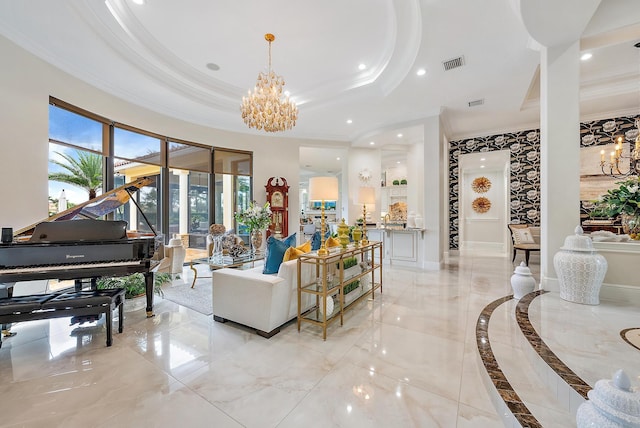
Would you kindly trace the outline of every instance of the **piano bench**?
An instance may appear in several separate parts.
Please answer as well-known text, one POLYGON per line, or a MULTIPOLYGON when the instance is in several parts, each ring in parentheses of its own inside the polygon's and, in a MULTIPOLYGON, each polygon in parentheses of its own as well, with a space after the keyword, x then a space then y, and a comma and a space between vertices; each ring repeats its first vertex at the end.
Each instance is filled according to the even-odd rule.
MULTIPOLYGON (((122 333, 123 329, 124 309, 124 298, 125 290, 120 288, 113 289, 73 291, 69 292, 13 297, 0 299, 0 324, 6 324, 16 322, 64 317, 99 315, 104 313, 106 317, 106 325, 107 333, 106 346, 112 346, 112 312, 118 307, 118 332, 122 333)), ((0 337, 0 349, 2 344, 0 337)))

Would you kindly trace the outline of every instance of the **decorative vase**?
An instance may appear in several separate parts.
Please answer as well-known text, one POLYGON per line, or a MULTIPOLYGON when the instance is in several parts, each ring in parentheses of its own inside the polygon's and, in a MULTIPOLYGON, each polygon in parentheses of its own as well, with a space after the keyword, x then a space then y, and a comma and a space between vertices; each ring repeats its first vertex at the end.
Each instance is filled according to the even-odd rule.
POLYGON ((607 260, 595 250, 591 239, 583 234, 583 229, 579 225, 575 230, 575 235, 567 236, 563 246, 554 256, 553 260, 560 287, 560 297, 565 300, 577 303, 595 305, 599 304, 599 294, 602 283, 607 270, 607 260))
POLYGON ((259 252, 262 245, 262 231, 260 230, 253 230, 250 234, 250 239, 252 248, 252 252, 255 254, 259 252))
POLYGON ((359 245, 359 243, 362 238, 362 230, 359 228, 357 227, 353 229, 352 234, 354 244, 357 248, 359 245))
POLYGON ((530 269, 526 266, 525 262, 521 262, 520 266, 515 268, 514 273, 511 277, 511 283, 514 293, 514 299, 519 299, 531 292, 535 290, 536 282, 531 273, 530 269))
POLYGON ((617 428, 636 427, 640 426, 640 392, 634 390, 631 386, 630 379, 623 370, 618 370, 611 379, 602 379, 597 381, 594 389, 587 393, 589 399, 578 407, 576 415, 576 424, 578 428, 596 427, 601 428, 617 428))
POLYGON ((349 227, 345 222, 344 217, 341 222, 338 226, 338 239, 343 249, 346 249, 348 245, 349 241, 349 227))
POLYGON ((222 241, 223 235, 217 235, 213 236, 213 243, 212 258, 218 258, 222 257, 223 253, 223 248, 222 241))
POLYGON ((640 216, 627 214, 621 214, 621 221, 623 232, 626 234, 632 234, 632 233, 636 234, 640 233, 640 216))
POLYGON ((415 219, 415 227, 419 229, 422 229, 424 225, 423 219, 421 215, 420 214, 416 214, 415 219))
POLYGON ((407 223, 406 227, 409 228, 415 228, 416 226, 416 221, 415 223, 416 217, 416 215, 414 211, 410 211, 407 216, 407 223))

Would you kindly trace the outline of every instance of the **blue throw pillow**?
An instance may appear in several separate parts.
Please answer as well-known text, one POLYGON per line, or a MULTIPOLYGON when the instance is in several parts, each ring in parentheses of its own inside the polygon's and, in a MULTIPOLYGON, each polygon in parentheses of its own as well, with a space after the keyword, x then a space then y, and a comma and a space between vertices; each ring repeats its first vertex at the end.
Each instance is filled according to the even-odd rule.
POLYGON ((265 274, 272 274, 277 273, 282 262, 285 253, 288 248, 296 245, 296 232, 283 240, 279 240, 271 235, 267 240, 266 247, 265 262, 263 272, 265 274))
POLYGON ((311 247, 312 251, 315 251, 321 248, 321 238, 320 233, 321 232, 317 231, 312 235, 311 243, 311 247))
MULTIPOLYGON (((321 236, 319 231, 316 231, 312 236, 311 243, 312 247, 312 251, 315 251, 321 248, 321 236)), ((329 238, 330 234, 330 232, 328 229, 325 233, 325 241, 329 238)))

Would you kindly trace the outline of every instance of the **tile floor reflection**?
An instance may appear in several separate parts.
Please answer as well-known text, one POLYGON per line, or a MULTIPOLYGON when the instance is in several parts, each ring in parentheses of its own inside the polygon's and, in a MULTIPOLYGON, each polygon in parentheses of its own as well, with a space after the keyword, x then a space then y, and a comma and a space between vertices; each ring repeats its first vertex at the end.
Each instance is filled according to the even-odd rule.
MULTIPOLYGON (((113 347, 104 347, 104 326, 69 327, 67 319, 25 322, 12 327, 18 335, 5 341, 0 352, 0 393, 3 403, 1 427, 79 426, 113 427, 202 427, 504 427, 485 380, 476 345, 475 324, 482 309, 490 302, 511 293, 509 280, 514 268, 508 258, 463 256, 450 259, 442 271, 423 271, 385 267, 384 293, 345 314, 344 326, 332 323, 323 342, 320 328, 304 324, 300 333, 292 322, 271 339, 265 339, 240 325, 215 323, 211 318, 156 296, 154 318, 147 319, 143 310, 126 312, 124 334, 114 333, 113 347)), ((613 337, 624 327, 640 327, 638 311, 622 304, 622 319, 616 305, 606 302, 598 307, 575 307, 555 298, 534 302, 532 320, 551 348, 558 340, 558 356, 582 367, 576 369, 590 384, 616 370, 606 364, 609 350, 618 354, 637 386, 640 373, 640 351, 613 337), (598 336, 604 336, 605 347, 598 344, 598 336), (590 357, 592 352, 599 356, 596 363, 590 357), (561 315, 571 313, 570 323, 561 315), (595 327, 580 321, 581 316, 595 327)), ((517 369, 524 358, 511 304, 501 309, 493 324, 496 358, 519 386, 539 388, 536 382, 517 369)), ((572 422, 536 391, 529 399, 540 420, 562 420, 568 427, 572 422)), ((538 265, 532 264, 534 275, 538 279, 538 265)), ((191 281, 187 268, 183 281, 191 281)))

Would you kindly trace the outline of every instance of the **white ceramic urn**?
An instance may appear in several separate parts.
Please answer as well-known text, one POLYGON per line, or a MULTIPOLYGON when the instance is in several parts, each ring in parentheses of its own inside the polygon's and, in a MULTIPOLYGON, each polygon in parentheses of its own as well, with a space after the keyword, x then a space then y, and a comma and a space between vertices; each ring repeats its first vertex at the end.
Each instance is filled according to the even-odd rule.
POLYGON ((578 428, 640 428, 640 394, 631 387, 629 378, 624 371, 618 370, 611 380, 605 379, 597 381, 594 389, 587 393, 589 400, 580 405, 576 414, 576 424, 578 428))
POLYGON ((421 229, 423 228, 424 224, 422 216, 420 214, 416 214, 415 219, 415 227, 421 229))
POLYGON ((530 270, 526 265, 525 262, 521 262, 521 264, 515 268, 514 273, 511 277, 511 285, 513 289, 514 293, 514 299, 520 299, 525 295, 533 291, 536 286, 536 282, 530 270))
POLYGON ((599 304, 599 294, 602 283, 607 270, 607 260, 594 249, 592 240, 583 234, 583 229, 579 225, 575 230, 575 235, 570 235, 565 238, 564 246, 554 255, 554 267, 558 278, 561 298, 568 301, 577 303, 595 305, 599 304))
POLYGON ((416 226, 415 221, 416 215, 414 211, 410 211, 407 216, 407 223, 406 227, 409 228, 415 228, 416 226))

